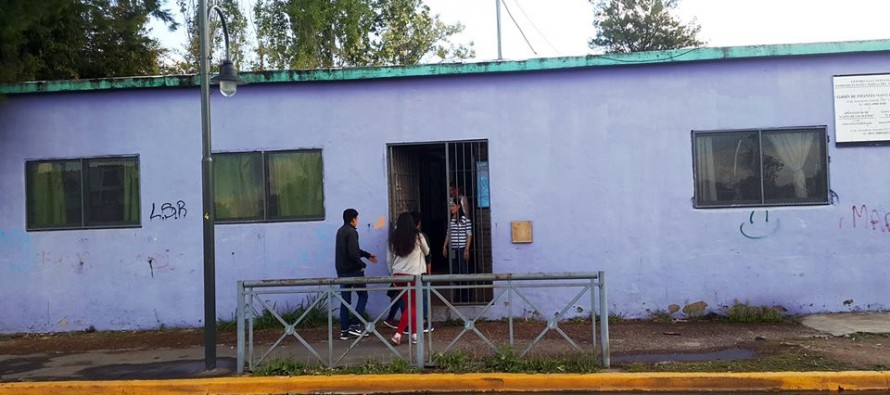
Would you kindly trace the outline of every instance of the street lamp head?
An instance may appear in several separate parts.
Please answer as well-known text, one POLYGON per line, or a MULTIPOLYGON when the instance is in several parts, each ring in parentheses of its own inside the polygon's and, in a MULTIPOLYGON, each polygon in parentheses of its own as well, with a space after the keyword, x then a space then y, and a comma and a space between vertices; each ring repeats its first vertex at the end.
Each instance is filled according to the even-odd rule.
POLYGON ((227 98, 235 95, 237 91, 237 85, 244 84, 244 82, 239 76, 236 68, 231 60, 227 59, 223 61, 220 70, 220 74, 212 78, 211 81, 215 83, 218 82, 220 86, 220 93, 227 98))

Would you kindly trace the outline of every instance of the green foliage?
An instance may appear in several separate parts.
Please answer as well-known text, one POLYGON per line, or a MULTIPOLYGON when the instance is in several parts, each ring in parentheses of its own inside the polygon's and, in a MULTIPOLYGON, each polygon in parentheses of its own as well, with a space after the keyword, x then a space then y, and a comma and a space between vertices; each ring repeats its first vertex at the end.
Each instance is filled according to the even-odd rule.
POLYGON ((779 308, 773 308, 765 306, 752 306, 747 303, 742 303, 736 300, 733 305, 728 308, 727 320, 731 322, 748 323, 773 323, 784 322, 786 319, 782 312, 779 308))
POLYGON ((216 327, 218 332, 233 332, 237 330, 237 318, 233 315, 231 319, 226 319, 218 318, 216 327))
MULTIPOLYGON (((615 324, 620 323, 626 320, 626 315, 625 313, 615 312, 609 312, 608 317, 608 323, 611 324, 615 324)), ((599 323, 600 319, 600 315, 596 317, 596 322, 599 323)))
POLYGON ((614 324, 622 322, 626 320, 626 315, 627 314, 623 313, 610 312, 608 316, 608 321, 610 324, 614 324))
MULTIPOLYGON (((322 303, 313 305, 317 297, 310 296, 303 300, 299 305, 293 306, 286 305, 280 310, 273 304, 273 309, 289 324, 293 324, 308 310, 305 317, 295 327, 304 329, 313 328, 326 327, 328 323, 328 313, 322 303)), ((254 318, 254 330, 283 328, 283 324, 268 310, 264 310, 262 315, 254 318)), ((218 320, 217 325, 217 330, 221 332, 237 330, 237 320, 234 316, 231 320, 218 320)))
POLYGON ((700 26, 694 22, 684 25, 669 12, 677 6, 678 0, 589 0, 595 5, 594 24, 598 34, 588 42, 591 49, 604 48, 609 53, 624 53, 694 47, 705 45, 696 38, 700 30, 700 26))
POLYGON ((450 317, 440 322, 438 325, 445 327, 463 327, 465 322, 461 319, 456 317, 450 317))
MULTIPOLYGON (((420 0, 259 0, 254 3, 252 22, 243 14, 238 0, 210 0, 224 12, 230 40, 230 58, 239 69, 269 70, 398 65, 416 64, 425 60, 463 59, 474 56, 473 45, 453 44, 451 38, 463 30, 462 24, 445 24, 420 0)), ((168 0, 0 0, 0 83, 33 80, 75 79, 154 75, 162 73, 197 73, 199 54, 198 13, 196 0, 175 0, 182 18, 187 38, 183 48, 172 50, 181 60, 175 60, 151 35, 147 25, 152 18, 161 19, 173 31, 179 26, 170 11, 162 7, 168 0)), ((209 17, 211 44, 209 52, 212 65, 218 65, 226 55, 219 15, 212 13, 209 17)))
POLYGON ((289 359, 275 359, 263 365, 252 373, 256 376, 294 376, 312 374, 316 369, 289 359))
POLYGON ((406 360, 400 359, 396 359, 389 363, 384 363, 372 360, 368 360, 360 365, 351 367, 349 366, 337 369, 337 373, 342 374, 392 374, 415 373, 420 372, 417 368, 409 364, 406 360))
POLYGON ((599 365, 594 356, 582 354, 573 354, 565 356, 530 356, 520 357, 513 348, 507 345, 499 345, 495 355, 482 361, 482 365, 485 370, 491 372, 520 373, 586 373, 598 371, 599 365))
MULTIPOLYGON (((594 356, 573 354, 558 356, 528 356, 521 358, 509 346, 501 345, 493 356, 478 361, 462 351, 446 353, 437 353, 433 355, 434 371, 450 373, 491 372, 554 373, 586 373, 597 372, 600 367, 594 356)), ((385 374, 418 373, 423 372, 402 359, 395 359, 388 363, 371 360, 366 361, 360 365, 339 367, 332 369, 321 366, 311 366, 299 363, 289 359, 275 359, 255 370, 254 375, 263 376, 327 375, 332 374, 385 374)))
POLYGON ((461 59, 473 56, 472 43, 468 46, 452 44, 448 38, 464 30, 461 24, 448 25, 440 21, 421 0, 344 0, 333 2, 326 0, 258 0, 254 6, 257 40, 257 59, 253 69, 259 70, 282 69, 308 69, 321 68, 418 64, 424 57, 433 56, 443 59, 461 59))
POLYGON ((147 25, 151 18, 158 18, 167 23, 169 28, 174 30, 177 26, 168 10, 162 8, 162 0, 3 0, 0 15, 0 82, 8 82, 36 80, 100 78, 158 74, 159 70, 159 58, 163 51, 156 40, 148 36, 147 25))
POLYGON ((459 351, 444 353, 436 353, 431 357, 438 370, 440 370, 452 373, 467 373, 475 371, 476 369, 470 358, 466 353, 459 351))
POLYGON ((640 363, 631 363, 622 367, 628 372, 775 372, 798 371, 842 371, 852 369, 848 364, 829 359, 823 356, 804 352, 799 352, 772 356, 750 360, 723 361, 681 362, 663 362, 654 364, 640 363))
POLYGON ((410 365, 407 361, 400 359, 393 360, 391 363, 384 363, 372 360, 368 360, 359 365, 353 366, 348 366, 332 369, 315 365, 311 366, 296 362, 290 359, 275 359, 263 365, 253 372, 254 376, 288 376, 311 375, 352 374, 393 374, 416 373, 420 372, 417 368, 410 365))
POLYGON ((657 310, 649 312, 650 318, 653 322, 660 323, 672 323, 673 319, 670 313, 665 310, 661 309, 657 309, 657 310))
MULTIPOLYGON (((186 40, 182 49, 175 51, 182 56, 182 61, 174 61, 165 67, 165 72, 169 73, 184 74, 197 73, 199 69, 200 40, 199 35, 197 2, 193 0, 175 0, 184 21, 186 40)), ((248 37, 247 33, 248 21, 241 11, 238 0, 218 0, 207 2, 215 5, 221 9, 225 17, 226 26, 229 37, 229 58, 240 71, 244 61, 248 37)), ((221 21, 218 14, 214 11, 208 15, 208 20, 210 43, 208 53, 212 70, 219 66, 226 55, 226 51, 221 21)))
POLYGON ((524 366, 523 361, 511 346, 500 344, 494 356, 483 360, 483 365, 487 370, 502 372, 521 372, 524 366))

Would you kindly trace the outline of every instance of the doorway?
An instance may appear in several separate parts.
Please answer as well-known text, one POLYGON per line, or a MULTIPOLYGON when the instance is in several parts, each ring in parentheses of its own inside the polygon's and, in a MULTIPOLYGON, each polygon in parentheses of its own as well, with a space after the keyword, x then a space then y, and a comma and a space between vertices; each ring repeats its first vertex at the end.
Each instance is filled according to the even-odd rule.
MULTIPOLYGON (((388 146, 389 196, 389 216, 391 226, 401 212, 417 211, 421 213, 422 226, 430 241, 432 274, 452 274, 451 258, 441 254, 449 223, 449 210, 450 186, 454 185, 466 201, 465 215, 471 221, 473 237, 470 247, 470 258, 467 263, 469 273, 492 273, 491 225, 488 151, 487 140, 408 144, 392 144, 388 146)), ((462 305, 488 304, 492 295, 489 289, 471 291, 459 298, 454 295, 447 295, 452 303, 462 305)))

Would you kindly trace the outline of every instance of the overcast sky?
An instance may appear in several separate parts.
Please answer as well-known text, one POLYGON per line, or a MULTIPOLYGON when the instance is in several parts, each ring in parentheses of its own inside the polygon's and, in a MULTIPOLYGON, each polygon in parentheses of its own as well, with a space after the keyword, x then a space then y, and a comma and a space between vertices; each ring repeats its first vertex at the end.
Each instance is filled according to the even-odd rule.
MULTIPOLYGON (((787 43, 843 41, 890 38, 890 0, 680 0, 676 14, 686 22, 695 19, 701 26, 700 39, 707 42, 708 46, 730 46, 787 43)), ((586 42, 596 34, 592 25, 593 7, 588 0, 503 0, 537 54, 532 52, 502 5, 501 11, 502 51, 506 59, 580 55, 591 53, 586 42)), ((467 27, 461 40, 474 42, 478 60, 497 59, 496 0, 425 0, 427 4, 446 21, 459 21, 467 27)))
MULTIPOLYGON (((676 14, 684 21, 696 20, 701 26, 699 39, 707 42, 707 46, 731 46, 788 43, 844 41, 890 38, 890 0, 681 0, 676 14)), ((592 24, 593 7, 588 0, 502 0, 501 17, 502 54, 505 59, 523 59, 537 57, 575 56, 593 53, 586 44, 595 34, 592 24), (528 40, 523 39, 517 24, 528 40)), ((462 22, 466 30, 454 41, 467 43, 473 41, 477 60, 497 59, 497 35, 496 0, 425 0, 426 4, 447 23, 462 22)), ((166 47, 181 48, 182 30, 168 35, 162 27, 153 28, 166 47)), ((253 1, 241 0, 245 6, 253 1)))

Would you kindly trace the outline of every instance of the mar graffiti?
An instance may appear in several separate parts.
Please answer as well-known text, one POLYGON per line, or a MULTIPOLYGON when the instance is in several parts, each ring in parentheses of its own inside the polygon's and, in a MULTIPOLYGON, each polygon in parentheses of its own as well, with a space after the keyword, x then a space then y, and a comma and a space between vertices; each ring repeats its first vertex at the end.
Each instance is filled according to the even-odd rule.
POLYGON ((863 204, 859 205, 854 204, 851 207, 849 215, 840 217, 838 225, 839 229, 843 229, 846 227, 853 229, 859 228, 874 231, 879 231, 883 233, 890 233, 890 212, 880 208, 876 209, 875 208, 869 209, 867 205, 863 204))

